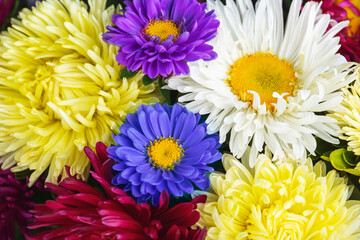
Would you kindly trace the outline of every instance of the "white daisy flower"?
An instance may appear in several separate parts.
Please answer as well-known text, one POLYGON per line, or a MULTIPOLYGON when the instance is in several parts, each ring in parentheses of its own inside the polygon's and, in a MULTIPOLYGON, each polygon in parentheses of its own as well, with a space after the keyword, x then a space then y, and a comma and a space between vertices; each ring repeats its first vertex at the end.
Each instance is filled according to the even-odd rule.
POLYGON ((337 23, 332 21, 329 15, 321 13, 320 4, 315 2, 307 2, 301 11, 301 0, 294 0, 291 5, 286 23, 285 30, 281 0, 259 0, 254 8, 251 0, 227 1, 225 6, 218 0, 208 0, 208 9, 214 10, 221 23, 217 36, 211 43, 218 55, 217 59, 210 62, 199 61, 190 63, 190 75, 175 76, 168 80, 168 87, 185 94, 178 99, 191 111, 209 115, 206 121, 210 133, 219 131, 221 143, 225 141, 228 134, 230 150, 237 157, 241 157, 249 144, 251 146, 250 155, 250 165, 254 166, 258 153, 263 151, 264 145, 268 146, 275 159, 280 159, 286 156, 296 159, 305 159, 308 150, 313 155, 316 148, 315 136, 332 143, 338 143, 337 134, 338 127, 335 120, 323 113, 339 108, 342 97, 340 89, 354 80, 355 76, 349 73, 352 66, 344 57, 336 53, 339 48, 339 37, 334 37, 348 22, 337 23), (332 29, 326 31, 331 23, 332 29))

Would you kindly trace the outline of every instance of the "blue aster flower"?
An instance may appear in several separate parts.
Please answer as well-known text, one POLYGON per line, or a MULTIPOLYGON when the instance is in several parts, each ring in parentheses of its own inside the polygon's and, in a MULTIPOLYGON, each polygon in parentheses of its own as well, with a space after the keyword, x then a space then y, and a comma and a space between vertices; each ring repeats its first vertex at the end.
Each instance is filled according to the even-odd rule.
POLYGON ((173 73, 177 75, 184 74, 189 74, 189 69, 187 62, 195 61, 201 59, 207 61, 215 59, 218 56, 206 42, 215 37, 219 22, 212 11, 205 13, 206 3, 199 4, 196 0, 134 0, 124 2, 126 6, 123 16, 118 14, 113 15, 113 22, 116 26, 107 26, 109 32, 102 35, 105 42, 116 45, 120 47, 119 52, 116 58, 119 63, 125 66, 131 71, 135 71, 142 68, 143 72, 153 78, 160 75, 165 77, 173 73))
POLYGON ((207 135, 206 131, 207 123, 199 123, 200 115, 191 113, 186 109, 177 104, 171 108, 167 105, 156 104, 155 106, 143 105, 139 107, 138 111, 133 114, 128 114, 124 124, 120 128, 121 134, 113 137, 119 146, 112 146, 108 148, 109 156, 117 162, 112 169, 117 173, 111 182, 115 185, 125 185, 124 190, 132 193, 134 197, 138 198, 139 202, 144 202, 151 198, 154 205, 158 204, 160 195, 163 190, 176 197, 183 196, 183 193, 191 194, 194 190, 193 184, 203 190, 208 189, 210 182, 206 175, 207 171, 213 171, 213 168, 206 165, 221 159, 221 153, 216 149, 220 146, 218 134, 207 135))

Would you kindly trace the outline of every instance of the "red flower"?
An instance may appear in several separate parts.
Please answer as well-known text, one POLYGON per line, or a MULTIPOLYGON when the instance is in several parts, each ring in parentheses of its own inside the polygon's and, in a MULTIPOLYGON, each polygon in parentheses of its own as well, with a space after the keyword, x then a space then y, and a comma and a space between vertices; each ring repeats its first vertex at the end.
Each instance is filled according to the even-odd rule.
POLYGON ((35 204, 30 200, 34 195, 33 189, 35 188, 43 190, 40 182, 38 180, 35 184, 30 190, 28 187, 28 178, 19 180, 15 178, 14 173, 8 169, 2 170, 0 165, 0 239, 4 239, 9 240, 14 239, 15 227, 15 221, 19 228, 26 237, 28 235, 28 231, 26 227, 29 221, 33 220, 32 215, 29 210, 33 208, 35 204))
POLYGON ((61 226, 56 229, 46 230, 36 234, 28 239, 87 239, 91 240, 100 239, 127 239, 131 240, 156 239, 204 239, 206 234, 206 229, 190 229, 199 219, 199 213, 195 210, 198 202, 205 202, 206 196, 200 196, 196 198, 191 202, 181 203, 169 209, 169 197, 167 192, 162 192, 160 199, 160 205, 157 207, 151 207, 148 203, 137 204, 135 200, 120 189, 110 184, 111 174, 111 168, 112 164, 106 153, 106 146, 99 142, 96 146, 97 155, 89 148, 85 148, 85 152, 89 158, 94 168, 95 172, 91 172, 92 175, 102 187, 106 194, 73 177, 67 178, 61 182, 59 186, 49 183, 46 184, 48 188, 58 195, 56 200, 50 200, 43 204, 36 205, 33 211, 36 221, 29 226, 32 229, 49 226, 61 226))
POLYGON ((13 3, 14 5, 14 0, 0 0, 0 29, 8 17, 9 14, 11 10, 13 3))

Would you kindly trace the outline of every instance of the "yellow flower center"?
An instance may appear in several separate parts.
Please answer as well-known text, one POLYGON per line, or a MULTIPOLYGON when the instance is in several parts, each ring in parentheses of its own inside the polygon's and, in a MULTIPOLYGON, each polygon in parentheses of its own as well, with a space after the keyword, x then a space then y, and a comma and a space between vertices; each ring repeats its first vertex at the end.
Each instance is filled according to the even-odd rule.
MULTIPOLYGON (((359 16, 355 13, 353 11, 350 7, 344 7, 348 15, 347 16, 350 21, 349 25, 348 26, 349 30, 349 34, 350 36, 355 35, 358 31, 359 33, 360 23, 360 16, 359 16)), ((360 9, 360 0, 350 0, 350 1, 356 8, 360 9)), ((345 0, 337 0, 336 3, 337 5, 345 0)))
POLYGON ((180 33, 179 30, 175 24, 171 21, 167 21, 157 20, 155 21, 151 21, 149 25, 144 29, 144 33, 150 36, 150 37, 154 36, 154 35, 159 37, 162 41, 164 41, 169 37, 167 36, 173 35, 174 37, 174 39, 175 41, 180 33))
POLYGON ((156 140, 150 143, 150 145, 147 150, 152 163, 155 167, 159 167, 165 169, 169 169, 173 168, 175 163, 179 163, 178 162, 182 156, 183 150, 177 143, 177 141, 170 137, 168 138, 162 138, 158 140, 156 140))
POLYGON ((289 93, 284 98, 286 101, 287 96, 292 96, 295 87, 295 83, 297 79, 293 70, 290 64, 284 60, 280 60, 275 56, 269 53, 259 53, 251 55, 247 55, 239 59, 231 66, 229 74, 228 82, 234 94, 235 94, 243 101, 253 102, 253 94, 247 91, 253 91, 260 95, 261 104, 265 103, 268 110, 273 111, 275 107, 271 104, 277 102, 277 98, 273 97, 273 93, 276 92, 281 95, 283 93, 289 93))
POLYGON ((49 62, 45 62, 41 65, 37 66, 37 68, 34 72, 34 80, 25 82, 20 88, 20 92, 21 92, 29 99, 30 103, 33 108, 47 112, 48 110, 46 107, 48 102, 54 100, 54 90, 59 88, 57 79, 55 81, 53 65, 57 63, 49 62))

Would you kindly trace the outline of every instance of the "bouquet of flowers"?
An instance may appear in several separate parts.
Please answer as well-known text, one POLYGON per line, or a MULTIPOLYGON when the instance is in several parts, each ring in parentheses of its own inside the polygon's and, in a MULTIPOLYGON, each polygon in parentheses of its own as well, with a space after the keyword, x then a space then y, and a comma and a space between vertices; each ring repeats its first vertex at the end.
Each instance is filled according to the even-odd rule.
POLYGON ((88 239, 137 240, 150 239, 173 240, 231 239, 276 240, 360 240, 360 0, 354 0, 124 0, 0 0, 0 151, 0 240, 63 240, 88 239))

